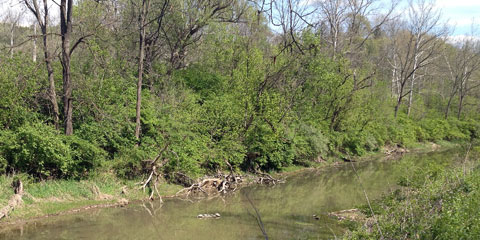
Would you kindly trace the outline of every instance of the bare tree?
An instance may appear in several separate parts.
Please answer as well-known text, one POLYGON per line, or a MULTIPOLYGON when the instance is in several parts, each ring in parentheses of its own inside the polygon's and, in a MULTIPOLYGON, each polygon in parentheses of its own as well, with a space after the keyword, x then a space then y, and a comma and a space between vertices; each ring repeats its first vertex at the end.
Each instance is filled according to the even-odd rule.
MULTIPOLYGON (((43 0, 43 4, 41 7, 36 0, 24 0, 25 5, 35 17, 37 23, 33 25, 36 30, 36 24, 40 25, 40 29, 42 36, 42 47, 44 55, 44 59, 49 83, 48 97, 53 111, 53 118, 54 124, 57 130, 59 127, 59 109, 57 101, 57 96, 55 88, 54 73, 53 64, 52 66, 53 56, 49 49, 50 42, 49 37, 48 29, 49 23, 49 11, 48 4, 47 0, 43 0)), ((36 40, 36 32, 34 38, 36 40)))
POLYGON ((395 50, 394 56, 398 62, 398 68, 395 69, 398 79, 398 91, 397 102, 395 108, 395 118, 398 114, 398 112, 404 98, 408 95, 408 103, 407 114, 410 115, 415 84, 420 70, 432 63, 437 54, 438 47, 442 44, 442 39, 448 32, 445 26, 442 26, 440 20, 441 15, 439 11, 435 9, 434 2, 428 2, 425 0, 421 0, 415 3, 410 2, 408 13, 407 25, 405 29, 400 31, 396 34, 394 42, 398 46, 395 50))
POLYGON ((292 52, 295 48, 303 55, 305 48, 300 40, 298 35, 305 29, 308 27, 314 28, 313 20, 317 11, 316 7, 306 4, 306 2, 301 0, 282 0, 278 1, 270 1, 267 9, 265 10, 272 25, 281 30, 281 34, 283 50, 288 49, 292 52))
POLYGON ((338 54, 346 55, 351 59, 360 59, 354 55, 359 54, 364 45, 381 27, 392 19, 392 15, 398 4, 398 0, 394 0, 387 2, 388 6, 381 5, 379 0, 326 0, 324 1, 317 1, 320 15, 319 22, 315 25, 323 27, 321 37, 331 47, 331 55, 333 59, 338 54))
POLYGON ((328 0, 326 1, 319 1, 318 4, 321 11, 321 15, 322 17, 321 21, 327 22, 328 29, 329 35, 324 36, 327 43, 331 45, 331 55, 333 59, 337 53, 340 43, 340 35, 342 31, 343 23, 345 22, 347 9, 346 2, 345 0, 328 0))
POLYGON ((146 30, 145 41, 145 60, 144 72, 146 76, 146 80, 148 84, 150 91, 153 91, 154 80, 152 68, 154 61, 158 59, 161 55, 165 53, 165 44, 161 40, 162 32, 161 30, 165 21, 165 17, 166 17, 168 13, 168 9, 171 7, 170 0, 163 0, 162 2, 156 3, 157 2, 152 3, 152 9, 156 10, 160 10, 152 12, 152 19, 148 21, 148 26, 145 26, 146 30))
POLYGON ((456 47, 450 47, 448 52, 444 51, 443 55, 448 69, 448 73, 451 83, 451 90, 448 96, 448 101, 445 110, 445 118, 448 118, 452 102, 455 96, 460 92, 459 97, 458 115, 457 116, 459 119, 463 105, 463 101, 468 92, 474 88, 478 87, 477 83, 470 87, 470 80, 474 72, 480 68, 480 52, 479 43, 467 37, 458 42, 456 47))
POLYGON ((474 89, 478 88, 480 86, 480 82, 476 79, 472 79, 472 75, 480 68, 480 42, 471 40, 466 40, 462 45, 459 54, 460 59, 455 66, 457 68, 454 70, 455 79, 457 82, 457 86, 459 94, 459 100, 458 107, 457 118, 460 119, 464 104, 465 97, 474 89))
POLYGON ((180 69, 186 66, 186 58, 188 54, 188 48, 197 43, 201 40, 204 33, 204 29, 213 21, 224 22, 237 22, 243 14, 246 5, 241 3, 238 9, 233 10, 238 4, 238 0, 218 0, 206 1, 188 0, 181 3, 170 7, 176 11, 171 11, 168 17, 168 23, 161 24, 160 28, 164 42, 168 49, 167 60, 170 64, 167 75, 174 70, 180 69))
POLYGON ((16 12, 12 10, 9 10, 6 15, 4 22, 5 22, 10 24, 9 32, 10 42, 9 50, 10 58, 13 58, 14 51, 15 45, 14 46, 15 40, 15 30, 21 19, 23 14, 23 12, 16 12))
POLYGON ((144 80, 147 80, 151 91, 153 87, 153 79, 148 77, 152 74, 152 63, 162 57, 170 64, 167 70, 167 75, 171 74, 173 70, 180 69, 186 66, 185 59, 186 59, 188 47, 200 41, 203 33, 202 30, 212 21, 236 22, 243 12, 230 10, 236 5, 236 0, 195 1, 197 0, 192 0, 181 2, 173 2, 169 0, 158 1, 142 0, 139 6, 132 2, 132 6, 140 11, 134 14, 138 19, 139 42, 138 63, 137 90, 136 117, 135 137, 139 141, 141 130, 141 115, 142 89, 144 80))

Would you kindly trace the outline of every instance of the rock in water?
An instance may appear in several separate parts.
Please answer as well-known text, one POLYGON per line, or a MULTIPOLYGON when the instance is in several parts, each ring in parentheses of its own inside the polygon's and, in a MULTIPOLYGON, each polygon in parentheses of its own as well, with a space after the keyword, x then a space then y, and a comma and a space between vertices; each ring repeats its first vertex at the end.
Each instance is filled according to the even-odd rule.
POLYGON ((216 214, 201 214, 197 215, 197 218, 202 218, 200 219, 206 218, 204 219, 209 218, 219 218, 222 216, 218 213, 214 213, 216 214))

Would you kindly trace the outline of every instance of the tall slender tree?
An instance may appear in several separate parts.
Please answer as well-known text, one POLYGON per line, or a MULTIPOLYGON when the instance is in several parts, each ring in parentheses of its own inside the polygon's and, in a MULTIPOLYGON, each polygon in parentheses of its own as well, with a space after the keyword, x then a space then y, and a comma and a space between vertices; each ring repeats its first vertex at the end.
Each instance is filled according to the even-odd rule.
POLYGON ((139 16, 138 22, 139 26, 139 46, 138 69, 137 93, 136 110, 136 119, 135 136, 138 142, 140 138, 141 124, 141 112, 142 90, 142 85, 144 69, 145 49, 145 41, 146 31, 147 17, 149 9, 150 4, 150 0, 142 0, 142 4, 141 9, 139 16))
POLYGON ((73 101, 72 94, 73 88, 72 84, 71 75, 70 63, 72 50, 70 47, 71 38, 72 34, 72 28, 73 0, 60 0, 60 26, 62 43, 61 46, 62 50, 61 61, 63 72, 63 101, 64 126, 66 135, 73 135, 73 101))
POLYGON ((49 49, 50 41, 48 32, 49 20, 49 10, 47 0, 43 0, 43 4, 42 7, 38 4, 37 0, 24 0, 25 5, 35 17, 38 25, 40 26, 40 30, 42 35, 42 46, 49 85, 48 90, 48 98, 51 104, 53 121, 57 130, 59 127, 59 109, 57 101, 57 96, 55 87, 54 72, 52 63, 53 59, 52 55, 49 49))

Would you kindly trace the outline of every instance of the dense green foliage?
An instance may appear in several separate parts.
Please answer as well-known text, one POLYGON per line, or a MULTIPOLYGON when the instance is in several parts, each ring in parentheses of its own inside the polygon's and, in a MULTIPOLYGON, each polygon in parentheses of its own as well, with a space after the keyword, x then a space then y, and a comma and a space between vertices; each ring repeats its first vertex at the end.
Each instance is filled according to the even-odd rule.
MULTIPOLYGON (((247 1, 173 1, 152 0, 147 17, 141 112, 141 133, 138 140, 135 135, 136 86, 138 77, 138 26, 132 23, 138 18, 140 1, 119 1, 112 12, 110 1, 99 3, 80 1, 75 3, 73 40, 79 40, 72 51, 71 66, 73 97, 73 136, 65 136, 62 129, 65 118, 60 110, 60 127, 56 130, 46 69, 38 47, 38 59, 35 63, 30 56, 31 43, 15 48, 14 55, 2 50, 0 57, 0 174, 26 173, 38 179, 55 178, 83 178, 96 171, 113 171, 121 177, 135 178, 145 174, 145 161, 153 159, 164 149, 160 158, 168 160, 162 170, 166 175, 177 171, 197 175, 224 170, 263 171, 279 170, 292 165, 309 165, 320 161, 359 156, 390 146, 412 147, 418 142, 455 141, 468 141, 479 136, 478 94, 465 88, 464 98, 457 100, 457 86, 446 80, 450 75, 435 68, 435 74, 418 69, 423 78, 413 85, 414 106, 410 112, 410 103, 403 102, 396 117, 394 110, 399 96, 391 79, 391 68, 385 64, 389 47, 399 38, 382 25, 373 30, 367 16, 353 19, 363 19, 355 29, 343 29, 335 48, 327 41, 329 29, 306 24, 292 32, 273 32, 267 11, 262 13, 257 6, 247 1), (448 101, 451 114, 444 114, 448 101), (168 6, 168 11, 162 13, 162 6, 168 6), (452 98, 444 97, 454 90, 452 98)), ((62 63, 53 58, 52 64, 58 109, 63 109, 62 63)), ((32 29, 18 26, 15 33, 18 39, 26 38, 32 29)), ((434 42, 447 48, 452 55, 461 50, 438 38, 434 42)), ((53 53, 61 40, 52 34, 49 51, 53 53)), ((58 25, 52 24, 47 31, 57 32, 58 25)))

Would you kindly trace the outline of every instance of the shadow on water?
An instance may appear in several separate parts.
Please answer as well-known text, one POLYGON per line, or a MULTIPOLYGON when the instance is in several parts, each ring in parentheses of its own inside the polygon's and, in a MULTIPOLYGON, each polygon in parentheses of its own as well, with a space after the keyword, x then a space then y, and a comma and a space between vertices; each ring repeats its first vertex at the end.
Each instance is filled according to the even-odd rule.
MULTIPOLYGON (((178 239, 265 239, 260 229, 252 205, 245 196, 246 193, 261 215, 261 220, 270 239, 331 239, 342 234, 344 230, 335 220, 326 216, 328 212, 351 208, 367 202, 350 163, 336 167, 331 167, 315 170, 305 170, 287 178, 287 182, 273 187, 251 186, 223 198, 216 198, 192 202, 168 198, 162 206, 157 202, 131 205, 125 208, 97 209, 76 214, 49 218, 22 226, 0 234, 0 238, 13 239, 178 239), (222 216, 218 219, 196 219, 197 214, 218 212, 222 216), (313 214, 319 215, 319 220, 312 218, 313 214)), ((395 189, 399 177, 412 168, 425 165, 432 161, 450 163, 459 159, 461 154, 457 150, 424 154, 409 154, 398 160, 383 160, 379 159, 355 164, 355 168, 370 199, 374 199, 395 189)))

